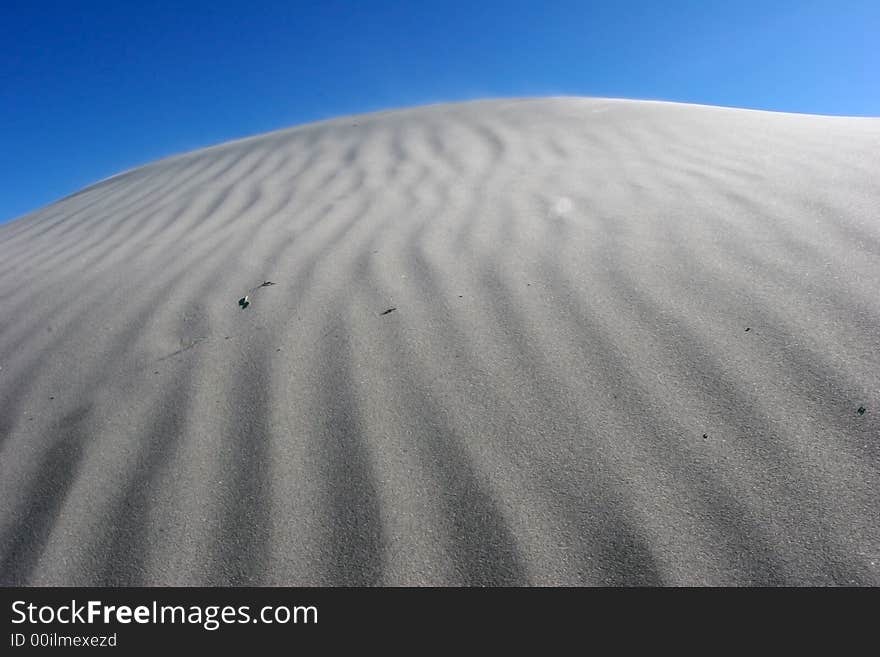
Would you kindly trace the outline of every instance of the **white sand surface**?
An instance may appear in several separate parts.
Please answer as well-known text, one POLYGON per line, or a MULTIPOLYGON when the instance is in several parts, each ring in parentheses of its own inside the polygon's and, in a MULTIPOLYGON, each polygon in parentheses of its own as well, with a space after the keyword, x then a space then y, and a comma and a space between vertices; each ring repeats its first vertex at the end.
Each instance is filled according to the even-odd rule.
POLYGON ((880 584, 880 119, 818 117, 666 103, 550 97, 441 105, 327 121, 220 145, 131 169, 0 228, 0 584, 318 584, 880 584))

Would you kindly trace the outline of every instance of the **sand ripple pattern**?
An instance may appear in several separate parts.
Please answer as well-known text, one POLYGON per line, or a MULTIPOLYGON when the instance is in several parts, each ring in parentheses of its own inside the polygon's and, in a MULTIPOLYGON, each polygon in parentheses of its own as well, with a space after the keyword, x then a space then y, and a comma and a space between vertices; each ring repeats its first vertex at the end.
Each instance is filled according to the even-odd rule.
POLYGON ((880 120, 803 116, 648 102, 553 97, 443 105, 321 122, 188 153, 115 176, 0 228, 0 585, 163 585, 880 584, 880 120), (276 285, 255 289, 246 311, 236 301, 267 279, 276 285))

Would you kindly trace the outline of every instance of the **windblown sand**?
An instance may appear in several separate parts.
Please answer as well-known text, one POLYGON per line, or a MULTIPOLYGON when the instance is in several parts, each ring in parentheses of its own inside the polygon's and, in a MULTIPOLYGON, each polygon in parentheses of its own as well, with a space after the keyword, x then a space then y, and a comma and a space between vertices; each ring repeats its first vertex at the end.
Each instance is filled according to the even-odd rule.
POLYGON ((0 583, 37 585, 346 584, 880 584, 880 119, 819 117, 648 102, 562 98, 476 102, 367 115, 303 126, 178 156, 115 176, 0 228, 0 583))

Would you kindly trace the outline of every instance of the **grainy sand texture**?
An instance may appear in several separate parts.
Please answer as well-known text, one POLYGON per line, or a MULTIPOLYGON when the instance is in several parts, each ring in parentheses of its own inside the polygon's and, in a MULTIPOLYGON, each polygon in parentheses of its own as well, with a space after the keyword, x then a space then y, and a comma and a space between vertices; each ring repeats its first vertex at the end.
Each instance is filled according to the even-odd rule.
POLYGON ((38 585, 355 585, 880 584, 880 119, 819 117, 653 102, 550 97, 441 105, 327 121, 220 145, 124 172, 0 228, 0 583, 38 585))

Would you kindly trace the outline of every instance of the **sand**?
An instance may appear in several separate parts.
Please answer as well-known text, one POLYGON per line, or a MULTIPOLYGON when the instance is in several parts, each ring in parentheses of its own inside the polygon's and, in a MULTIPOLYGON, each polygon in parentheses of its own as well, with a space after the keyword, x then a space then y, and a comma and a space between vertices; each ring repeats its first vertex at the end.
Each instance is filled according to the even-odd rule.
POLYGON ((0 583, 36 585, 618 585, 880 584, 880 119, 819 117, 667 103, 577 98, 550 98, 441 105, 320 122, 188 153, 124 172, 0 228, 0 583))

